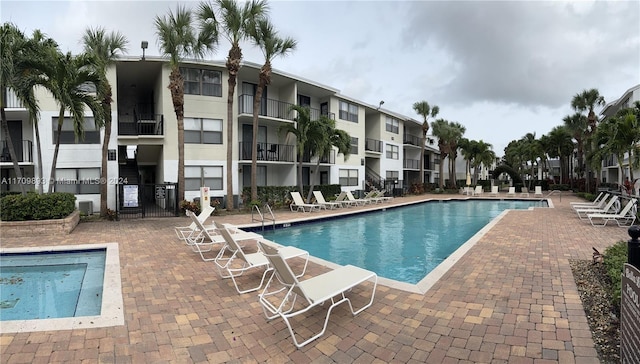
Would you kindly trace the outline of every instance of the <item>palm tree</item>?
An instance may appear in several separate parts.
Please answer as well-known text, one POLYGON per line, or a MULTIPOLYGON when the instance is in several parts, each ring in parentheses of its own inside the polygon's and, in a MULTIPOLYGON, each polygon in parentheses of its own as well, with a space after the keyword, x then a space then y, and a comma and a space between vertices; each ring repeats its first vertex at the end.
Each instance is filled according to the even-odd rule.
POLYGON ((548 155, 552 158, 559 158, 560 166, 560 178, 559 182, 562 183, 568 178, 568 159, 574 149, 574 145, 571 134, 565 126, 561 125, 553 128, 548 135, 549 140, 548 155))
MULTIPOLYGON (((54 61, 50 57, 57 54, 58 45, 54 40, 45 36, 40 30, 36 29, 33 33, 32 37, 29 42, 31 46, 27 47, 28 57, 31 61, 31 69, 27 72, 23 72, 21 78, 25 86, 31 89, 31 96, 34 98, 30 101, 24 100, 23 104, 27 105, 31 104, 33 106, 27 106, 34 128, 36 144, 36 152, 38 176, 43 177, 42 150, 38 123, 39 117, 39 108, 36 100, 33 94, 33 89, 41 80, 42 70, 47 68, 44 65, 54 61)), ((38 194, 43 194, 43 183, 37 183, 38 194)))
POLYGON ((438 115, 439 111, 439 107, 435 104, 432 108, 427 101, 421 101, 413 104, 414 111, 423 117, 422 130, 421 152, 420 157, 420 179, 421 183, 424 183, 424 157, 426 146, 426 136, 429 129, 429 124, 427 120, 429 116, 434 118, 438 115))
MULTIPOLYGON (((604 97, 600 95, 598 89, 591 89, 587 90, 584 90, 572 98, 571 105, 573 109, 579 112, 587 112, 587 126, 585 133, 587 139, 596 132, 597 124, 597 116, 594 110, 598 106, 604 106, 605 102, 604 97)), ((586 185, 586 189, 589 190, 590 182, 588 167, 587 165, 586 185)), ((591 151, 592 147, 590 143, 586 143, 587 152, 591 151)))
POLYGON ((438 138, 438 146, 440 154, 439 173, 439 188, 442 189, 444 188, 444 161, 448 154, 449 146, 448 148, 448 143, 449 125, 447 120, 441 119, 436 119, 432 124, 432 134, 438 138))
MULTIPOLYGON (((6 139, 6 146, 9 150, 15 174, 18 179, 22 179, 22 174, 18 162, 17 156, 9 130, 5 110, 7 103, 7 90, 12 89, 18 98, 26 107, 30 107, 29 113, 32 117, 39 112, 33 93, 33 87, 21 82, 22 67, 26 61, 24 51, 27 46, 27 40, 24 34, 12 23, 4 23, 0 29, 0 108, 2 133, 6 139)), ((23 195, 27 194, 23 183, 18 183, 19 187, 23 195)))
POLYGON ((178 153, 178 169, 177 174, 178 190, 177 194, 179 202, 184 200, 184 187, 185 183, 184 174, 184 80, 180 71, 180 64, 184 58, 190 56, 201 57, 208 51, 213 51, 218 40, 217 27, 211 22, 206 23, 198 35, 192 25, 192 13, 183 6, 178 5, 174 14, 170 9, 167 16, 156 16, 155 21, 156 32, 160 49, 162 55, 168 57, 171 70, 169 77, 169 88, 171 93, 172 101, 177 121, 178 153))
MULTIPOLYGON (((245 2, 242 8, 236 0, 215 0, 215 4, 219 12, 219 23, 221 34, 231 45, 226 62, 226 67, 229 73, 228 82, 227 113, 227 164, 226 168, 227 210, 233 210, 233 142, 233 112, 234 96, 237 80, 237 76, 240 69, 243 55, 239 45, 241 41, 248 39, 250 29, 257 19, 262 17, 268 10, 267 2, 254 0, 245 2)), ((216 21, 214 8, 209 4, 201 2, 198 12, 198 17, 202 23, 216 21)))
POLYGON ((57 102, 59 107, 58 124, 48 192, 53 192, 55 182, 57 161, 63 124, 65 119, 65 112, 68 112, 72 123, 76 140, 84 138, 84 124, 85 106, 92 111, 96 129, 104 126, 104 115, 100 102, 94 95, 93 89, 99 89, 101 85, 101 76, 95 72, 96 62, 95 57, 85 54, 74 56, 70 53, 62 54, 55 48, 51 48, 49 56, 52 61, 43 70, 43 76, 38 83, 49 91, 57 102))
POLYGON ((579 113, 574 113, 573 115, 567 116, 563 118, 564 125, 571 134, 576 141, 577 150, 578 166, 578 172, 582 177, 582 171, 584 148, 584 143, 586 135, 586 131, 588 126, 587 118, 583 115, 579 113))
MULTIPOLYGON (((320 164, 321 160, 329 156, 334 147, 338 148, 338 153, 343 154, 344 160, 348 159, 351 148, 351 136, 345 131, 336 128, 335 120, 331 119, 324 115, 321 115, 318 120, 312 121, 308 135, 308 149, 310 156, 316 156, 317 158, 315 169, 316 176, 318 176, 320 164)), ((307 203, 310 203, 314 185, 313 181, 311 181, 307 198, 307 203)))
POLYGON ((451 122, 450 125, 451 131, 449 143, 448 142, 450 150, 449 149, 450 177, 450 185, 453 189, 457 188, 456 181, 456 166, 455 164, 457 156, 458 145, 463 136, 467 129, 461 124, 457 122, 451 122))
POLYGON ((597 139, 602 143, 599 148, 605 151, 616 155, 619 161, 618 165, 620 170, 619 176, 623 177, 622 164, 625 152, 629 157, 629 179, 634 182, 634 168, 637 168, 640 163, 640 148, 637 143, 640 143, 640 122, 637 117, 640 113, 640 102, 636 102, 634 106, 635 110, 630 108, 620 110, 612 117, 605 119, 600 125, 596 133, 597 139))
POLYGON ((258 121, 261 100, 264 87, 270 84, 272 68, 271 61, 278 56, 285 56, 296 48, 297 42, 291 37, 281 38, 269 20, 265 18, 261 18, 256 21, 255 27, 251 29, 250 35, 254 42, 262 51, 265 61, 259 73, 259 80, 254 98, 253 111, 253 126, 252 157, 251 180, 251 200, 257 200, 257 155, 258 121))
MULTIPOLYGON (((297 180, 299 192, 303 194, 302 172, 304 153, 309 135, 309 132, 311 127, 310 108, 297 105, 292 105, 289 110, 291 112, 296 112, 296 117, 294 118, 295 124, 287 123, 280 126, 278 132, 286 135, 291 134, 296 137, 296 146, 298 166, 297 173, 297 180)), ((258 198, 252 196, 252 200, 256 200, 258 198)))
POLYGON ((104 115, 104 136, 102 146, 102 155, 100 193, 101 198, 100 209, 100 213, 103 218, 107 214, 108 180, 108 153, 112 124, 112 114, 111 110, 112 96, 112 88, 106 76, 106 70, 115 60, 118 53, 126 53, 126 49, 128 41, 126 37, 118 32, 107 33, 104 28, 98 27, 96 28, 87 28, 82 38, 84 46, 84 52, 92 55, 96 61, 96 71, 101 78, 101 86, 97 90, 97 97, 101 102, 104 115))

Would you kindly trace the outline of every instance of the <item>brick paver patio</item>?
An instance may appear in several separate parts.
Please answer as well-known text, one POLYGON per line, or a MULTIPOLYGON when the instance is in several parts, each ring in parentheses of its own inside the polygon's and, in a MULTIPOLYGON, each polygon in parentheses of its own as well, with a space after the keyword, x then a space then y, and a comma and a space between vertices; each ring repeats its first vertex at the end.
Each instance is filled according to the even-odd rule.
MULTIPOLYGON (((142 219, 116 222, 82 222, 71 235, 2 239, 2 248, 115 242, 119 243, 125 326, 75 330, 0 334, 0 362, 5 363, 46 363, 63 362, 96 363, 288 362, 427 363, 599 363, 598 358, 568 261, 572 259, 591 259, 592 247, 602 250, 619 240, 628 240, 627 229, 613 226, 598 229, 576 218, 568 203, 578 198, 565 195, 552 197, 555 208, 509 212, 424 295, 378 285, 374 305, 353 318, 346 307, 335 308, 325 335, 302 349, 296 349, 282 320, 266 321, 255 293, 238 295, 231 282, 219 278, 212 262, 205 262, 174 237, 173 226, 187 224, 187 218, 142 219)), ((310 214, 277 212, 277 221, 335 213, 330 211, 310 214)), ((248 214, 219 217, 222 222, 241 224, 251 223, 248 214)), ((312 275, 327 269, 311 262, 307 274, 312 275)), ((415 197, 395 198, 394 203, 419 199, 415 197)), ((426 198, 440 198, 444 196, 431 195, 426 198)))

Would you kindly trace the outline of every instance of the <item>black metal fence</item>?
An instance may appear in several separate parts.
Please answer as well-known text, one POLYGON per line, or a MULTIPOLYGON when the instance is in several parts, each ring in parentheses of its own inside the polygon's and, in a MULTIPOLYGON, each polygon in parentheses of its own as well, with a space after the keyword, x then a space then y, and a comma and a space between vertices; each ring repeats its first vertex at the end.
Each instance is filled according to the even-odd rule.
POLYGON ((119 184, 117 187, 116 202, 118 217, 123 218, 165 217, 170 217, 179 216, 179 203, 177 200, 177 184, 119 184))

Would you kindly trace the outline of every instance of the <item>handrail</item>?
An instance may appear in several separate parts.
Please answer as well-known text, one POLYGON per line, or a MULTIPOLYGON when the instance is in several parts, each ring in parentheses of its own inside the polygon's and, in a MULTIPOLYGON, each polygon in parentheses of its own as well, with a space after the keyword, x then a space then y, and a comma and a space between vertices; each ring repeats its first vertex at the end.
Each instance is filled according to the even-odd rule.
POLYGON ((261 225, 263 233, 264 231, 264 220, 268 220, 272 221, 273 229, 274 231, 275 229, 275 217, 272 210, 268 204, 265 204, 263 207, 265 211, 269 211, 268 212, 271 217, 265 217, 258 206, 254 205, 252 209, 252 213, 251 218, 252 218, 252 222, 256 221, 260 221, 262 226, 261 225), (259 219, 255 218, 254 217, 254 210, 259 215, 259 219))
POLYGON ((560 197, 560 202, 562 202, 562 190, 552 190, 542 199, 540 200, 542 200, 549 197, 555 193, 558 193, 560 197))

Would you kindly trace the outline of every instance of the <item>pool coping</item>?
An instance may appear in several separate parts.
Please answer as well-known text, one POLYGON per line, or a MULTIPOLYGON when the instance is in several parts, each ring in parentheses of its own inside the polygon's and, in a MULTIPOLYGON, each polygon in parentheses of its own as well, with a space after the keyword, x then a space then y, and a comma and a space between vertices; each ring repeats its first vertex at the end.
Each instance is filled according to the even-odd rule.
POLYGON ((104 279, 103 284, 103 296, 100 315, 62 318, 31 320, 18 320, 0 321, 0 334, 45 331, 97 328, 124 325, 124 314, 123 310, 124 304, 122 293, 122 283, 121 279, 118 243, 110 243, 52 246, 17 248, 0 248, 0 253, 21 253, 44 252, 55 252, 71 250, 96 249, 106 248, 104 279))
MULTIPOLYGON (((481 229, 464 243, 416 284, 412 284, 378 276, 378 283, 388 287, 401 290, 412 293, 423 294, 427 293, 432 286, 449 271, 450 268, 459 260, 488 232, 510 211, 531 211, 536 208, 554 208, 551 198, 502 198, 453 197, 442 199, 427 199, 418 201, 386 206, 382 204, 379 207, 363 211, 351 211, 328 216, 321 216, 312 219, 306 218, 283 221, 276 224, 282 229, 284 224, 297 225, 322 221, 329 221, 337 218, 341 218, 359 214, 365 214, 418 204, 430 202, 463 201, 471 200, 524 201, 547 201, 547 207, 530 207, 527 209, 506 209, 488 223, 481 229)), ((310 255, 309 260, 317 264, 333 269, 341 268, 341 265, 316 257, 310 255)), ((237 225, 238 228, 258 232, 262 229, 262 224, 247 224, 243 225, 237 225)))

